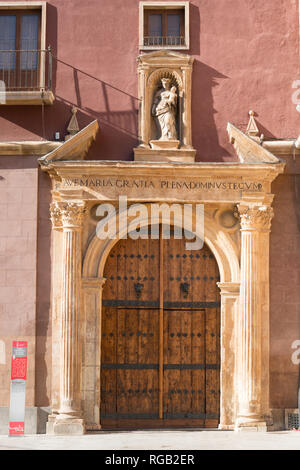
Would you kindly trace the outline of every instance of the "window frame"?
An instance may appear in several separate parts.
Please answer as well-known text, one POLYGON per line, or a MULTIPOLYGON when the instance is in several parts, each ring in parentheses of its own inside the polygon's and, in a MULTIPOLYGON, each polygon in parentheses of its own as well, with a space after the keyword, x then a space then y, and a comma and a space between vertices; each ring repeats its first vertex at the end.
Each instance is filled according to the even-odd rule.
MULTIPOLYGON (((140 50, 174 49, 175 50, 183 49, 185 50, 189 49, 190 45, 189 36, 189 1, 167 2, 159 2, 143 1, 139 3, 139 46, 140 50), (149 14, 157 12, 159 15, 163 12, 166 16, 168 10, 176 11, 180 10, 183 11, 183 25, 181 22, 181 27, 183 30, 185 41, 185 45, 144 45, 144 37, 147 36, 146 32, 148 31, 147 18, 149 14)), ((164 30, 164 24, 163 26, 163 32, 164 30)))

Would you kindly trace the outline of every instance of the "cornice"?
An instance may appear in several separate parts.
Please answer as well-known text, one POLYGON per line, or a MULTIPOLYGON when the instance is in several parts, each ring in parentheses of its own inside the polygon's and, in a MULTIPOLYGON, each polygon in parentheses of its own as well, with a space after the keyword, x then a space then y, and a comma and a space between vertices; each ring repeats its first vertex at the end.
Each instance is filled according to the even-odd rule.
POLYGON ((62 142, 50 141, 14 141, 10 142, 0 142, 0 155, 11 156, 42 156, 47 154, 56 150, 64 144, 62 142))

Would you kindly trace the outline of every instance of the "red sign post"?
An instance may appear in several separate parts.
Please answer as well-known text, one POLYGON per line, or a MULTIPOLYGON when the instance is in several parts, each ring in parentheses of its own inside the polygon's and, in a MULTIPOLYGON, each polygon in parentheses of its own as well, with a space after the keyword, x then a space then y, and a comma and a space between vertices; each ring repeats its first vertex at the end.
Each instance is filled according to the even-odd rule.
POLYGON ((12 348, 11 371, 10 401, 9 433, 9 435, 24 435, 25 409, 26 376, 27 374, 27 341, 13 341, 12 348))

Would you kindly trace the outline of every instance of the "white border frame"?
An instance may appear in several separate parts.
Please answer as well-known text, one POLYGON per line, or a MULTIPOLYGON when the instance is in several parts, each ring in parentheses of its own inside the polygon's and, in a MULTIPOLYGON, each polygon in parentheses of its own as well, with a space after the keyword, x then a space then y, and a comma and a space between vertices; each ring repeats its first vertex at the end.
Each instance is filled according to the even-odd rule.
POLYGON ((190 47, 189 20, 189 1, 179 1, 175 2, 169 1, 170 2, 162 1, 141 1, 139 4, 139 50, 156 50, 160 49, 177 50, 188 50, 190 47), (184 9, 185 33, 185 46, 174 46, 176 47, 164 46, 159 45, 157 46, 144 46, 144 11, 147 9, 177 9, 180 8, 184 9))

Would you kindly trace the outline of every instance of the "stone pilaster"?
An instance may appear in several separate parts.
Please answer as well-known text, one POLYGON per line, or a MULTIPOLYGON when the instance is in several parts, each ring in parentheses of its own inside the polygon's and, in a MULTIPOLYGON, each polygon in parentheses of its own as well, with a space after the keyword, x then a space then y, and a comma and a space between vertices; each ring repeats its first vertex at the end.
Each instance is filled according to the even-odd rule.
POLYGON ((60 320, 61 278, 61 269, 60 262, 62 239, 62 226, 61 211, 58 206, 57 202, 52 202, 50 206, 50 217, 52 224, 52 245, 51 249, 52 255, 52 259, 51 268, 52 272, 51 277, 52 281, 51 288, 51 306, 52 328, 52 364, 51 387, 51 403, 52 413, 48 416, 47 429, 47 434, 53 434, 53 425, 58 414, 59 406, 59 398, 60 380, 59 376, 60 340, 60 320))
POLYGON ((81 236, 83 216, 85 208, 83 203, 67 202, 58 202, 52 210, 52 220, 54 224, 61 224, 62 236, 62 245, 61 262, 62 272, 61 279, 60 326, 60 375, 59 406, 53 427, 54 434, 82 434, 84 431, 84 425, 81 413, 80 404, 80 381, 81 363, 79 351, 80 298, 81 286, 81 236))
POLYGON ((237 349, 239 361, 238 368, 238 416, 235 426, 236 430, 267 430, 267 425, 269 386, 268 374, 269 364, 268 348, 269 336, 269 325, 268 290, 269 284, 268 273, 269 265, 268 252, 270 227, 273 214, 272 208, 266 205, 258 206, 249 206, 240 204, 239 209, 241 224, 241 274, 240 303, 237 334, 238 342, 237 349))
POLYGON ((237 341, 236 320, 238 313, 240 286, 239 282, 218 282, 221 294, 221 365, 220 384, 222 392, 220 399, 220 420, 219 429, 226 430, 235 428, 233 424, 237 415, 236 384, 237 357, 235 353, 237 341))
POLYGON ((100 417, 101 387, 100 379, 101 377, 101 340, 102 306, 102 293, 106 278, 85 278, 82 280, 83 304, 83 311, 84 315, 83 324, 83 342, 82 346, 83 350, 82 379, 82 387, 83 409, 85 425, 87 430, 101 430, 100 417))

